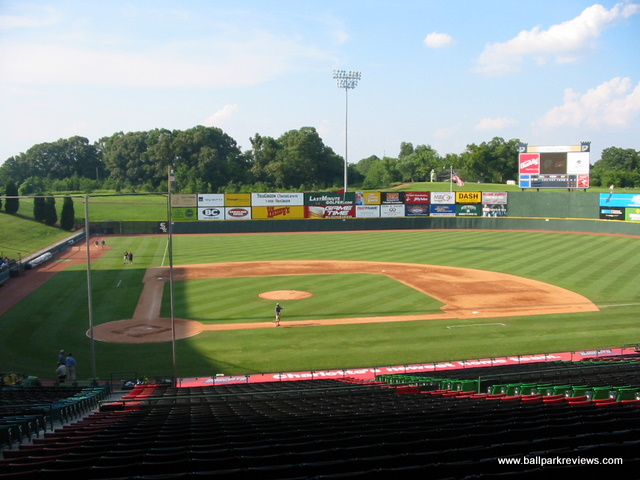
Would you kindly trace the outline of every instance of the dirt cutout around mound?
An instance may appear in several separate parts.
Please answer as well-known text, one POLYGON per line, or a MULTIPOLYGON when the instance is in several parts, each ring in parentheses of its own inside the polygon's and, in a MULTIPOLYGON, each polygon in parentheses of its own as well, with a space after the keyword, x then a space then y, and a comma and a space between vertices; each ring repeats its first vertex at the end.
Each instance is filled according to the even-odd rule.
MULTIPOLYGON (((562 288, 541 282, 511 275, 487 271, 430 265, 378 262, 317 260, 319 261, 273 261, 225 263, 173 266, 173 281, 209 278, 222 278, 361 273, 384 275, 438 300, 445 304, 441 313, 434 314, 328 319, 309 321, 286 320, 281 322, 281 327, 293 327, 432 320, 437 319, 471 319, 599 311, 598 307, 583 296, 562 288)), ((160 314, 164 284, 170 280, 169 267, 155 267, 146 270, 143 290, 133 317, 96 326, 93 330, 93 337, 100 341, 118 343, 143 343, 160 342, 190 337, 205 331, 216 331, 246 329, 273 328, 273 322, 233 323, 206 325, 194 320, 162 318, 160 314)), ((286 295, 299 295, 290 291, 265 292, 273 300, 292 300, 286 295)))

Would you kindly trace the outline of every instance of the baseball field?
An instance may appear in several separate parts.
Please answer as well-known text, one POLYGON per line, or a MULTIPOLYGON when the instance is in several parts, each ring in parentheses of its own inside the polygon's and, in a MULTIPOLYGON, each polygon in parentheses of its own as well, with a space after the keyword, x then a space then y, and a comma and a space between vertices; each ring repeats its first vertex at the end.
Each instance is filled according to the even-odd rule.
POLYGON ((90 269, 85 245, 75 245, 53 261, 2 287, 0 305, 8 303, 21 283, 43 284, 1 314, 0 363, 4 369, 52 379, 59 349, 72 352, 78 361, 78 379, 92 378, 91 358, 94 351, 97 376, 104 379, 117 372, 135 372, 140 376, 172 375, 175 357, 179 377, 205 377, 219 373, 242 374, 380 366, 616 347, 640 342, 637 323, 640 311, 640 237, 544 232, 464 230, 423 230, 276 234, 174 235, 171 259, 166 236, 107 236, 105 248, 90 245, 90 269), (281 328, 273 327, 274 303, 284 305, 281 328), (124 263, 123 252, 134 252, 133 263, 124 263))

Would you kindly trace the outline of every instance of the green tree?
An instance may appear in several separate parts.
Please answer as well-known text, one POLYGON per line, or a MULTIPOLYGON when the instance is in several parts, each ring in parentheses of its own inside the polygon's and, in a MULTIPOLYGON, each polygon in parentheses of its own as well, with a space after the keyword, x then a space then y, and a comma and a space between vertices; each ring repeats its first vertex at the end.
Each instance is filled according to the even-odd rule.
POLYGON ((513 139, 507 142, 500 137, 495 137, 489 142, 483 142, 479 145, 472 144, 468 145, 466 151, 462 154, 463 166, 466 174, 481 181, 488 181, 494 183, 502 183, 507 180, 517 178, 518 170, 518 149, 519 139, 513 139))
POLYGON ((19 209, 19 205, 18 190, 15 183, 11 180, 9 180, 6 185, 5 190, 5 194, 7 197, 5 200, 5 212, 9 214, 13 214, 17 213, 19 209))
POLYGON ((45 217, 44 221, 46 225, 52 226, 56 223, 58 219, 55 204, 55 197, 46 197, 45 202, 45 217))
POLYGON ((60 227, 65 230, 72 230, 75 225, 75 217, 74 204, 72 198, 68 196, 65 196, 63 202, 60 220, 60 227))
POLYGON ((35 220, 40 222, 44 222, 46 215, 45 198, 39 195, 34 197, 33 210, 33 215, 35 220))

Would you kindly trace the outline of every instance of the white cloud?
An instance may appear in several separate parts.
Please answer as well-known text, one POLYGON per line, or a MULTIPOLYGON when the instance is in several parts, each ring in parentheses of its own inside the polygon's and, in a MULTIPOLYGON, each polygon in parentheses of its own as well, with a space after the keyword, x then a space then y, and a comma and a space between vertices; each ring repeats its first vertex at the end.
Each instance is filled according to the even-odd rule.
POLYGON ((61 18, 53 7, 44 6, 38 8, 37 14, 31 15, 0 15, 0 29, 27 28, 38 28, 50 26, 57 24, 61 18))
POLYGON ((220 127, 224 122, 226 120, 230 118, 234 115, 238 108, 238 104, 233 104, 231 105, 226 105, 221 109, 216 112, 205 120, 204 125, 207 126, 213 126, 220 127))
POLYGON ((581 94, 571 89, 565 89, 564 104, 549 110, 535 125, 545 128, 551 128, 567 126, 574 127, 590 127, 598 129, 604 127, 629 127, 632 121, 640 115, 640 81, 634 88, 630 78, 623 78, 617 77, 581 94))
POLYGON ((598 4, 586 8, 580 15, 575 18, 544 30, 537 26, 530 30, 523 30, 514 38, 505 42, 488 44, 477 60, 475 71, 487 75, 500 75, 518 71, 526 58, 533 58, 538 64, 544 64, 551 59, 557 63, 563 63, 574 62, 593 46, 595 40, 600 37, 603 31, 619 20, 640 13, 640 4, 624 3, 619 3, 609 10, 598 4))
POLYGON ((504 117, 500 117, 498 118, 485 118, 481 119, 477 125, 475 126, 475 130, 482 131, 491 131, 500 130, 508 127, 514 125, 518 124, 518 121, 515 119, 504 117))
POLYGON ((424 41, 425 45, 430 48, 442 48, 447 47, 453 44, 453 38, 449 34, 433 32, 428 34, 424 41))

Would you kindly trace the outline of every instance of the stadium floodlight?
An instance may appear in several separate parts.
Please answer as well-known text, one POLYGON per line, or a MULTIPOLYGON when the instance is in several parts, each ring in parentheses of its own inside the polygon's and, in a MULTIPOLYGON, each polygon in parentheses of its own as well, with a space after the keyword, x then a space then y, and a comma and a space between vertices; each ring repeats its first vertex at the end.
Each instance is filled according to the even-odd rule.
POLYGON ((337 87, 345 89, 345 150, 344 173, 344 194, 347 190, 348 154, 348 93, 349 89, 353 89, 357 86, 358 82, 361 78, 361 72, 356 71, 334 70, 333 77, 337 82, 337 87))

